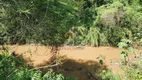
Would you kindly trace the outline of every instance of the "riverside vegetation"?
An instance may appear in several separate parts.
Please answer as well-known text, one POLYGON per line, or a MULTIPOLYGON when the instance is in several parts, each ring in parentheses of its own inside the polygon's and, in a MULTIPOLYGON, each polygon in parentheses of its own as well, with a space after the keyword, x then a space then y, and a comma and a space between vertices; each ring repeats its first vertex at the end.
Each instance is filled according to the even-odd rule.
MULTIPOLYGON (((0 43, 3 47, 3 50, 1 50, 0 61, 0 80, 77 80, 77 78, 71 77, 65 77, 60 73, 56 73, 52 70, 50 70, 45 73, 39 70, 37 70, 32 67, 28 67, 27 65, 21 57, 17 57, 11 53, 9 51, 4 45, 11 44, 20 44, 18 45, 27 44, 38 44, 52 46, 52 52, 55 57, 58 52, 58 46, 68 45, 73 46, 79 45, 86 46, 84 45, 93 46, 119 46, 119 48, 124 48, 128 50, 136 56, 140 54, 134 51, 135 48, 141 48, 142 44, 142 0, 0 0, 0 43)), ((123 69, 126 73, 123 79, 121 76, 112 73, 111 70, 102 70, 98 75, 103 80, 122 80, 120 79, 129 80, 142 80, 142 73, 141 68, 142 64, 141 57, 137 58, 137 60, 133 61, 127 60, 128 56, 127 51, 123 51, 119 54, 125 58, 121 65, 123 69)), ((103 60, 100 60, 101 64, 103 64, 103 60)))

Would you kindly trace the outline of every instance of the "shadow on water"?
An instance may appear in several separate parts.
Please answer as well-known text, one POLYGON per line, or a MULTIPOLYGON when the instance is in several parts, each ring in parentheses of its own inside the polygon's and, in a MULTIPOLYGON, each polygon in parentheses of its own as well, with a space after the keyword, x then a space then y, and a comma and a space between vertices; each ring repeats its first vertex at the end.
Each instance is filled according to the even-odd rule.
MULTIPOLYGON (((70 76, 78 78, 78 80, 101 80, 101 77, 96 76, 97 74, 98 73, 102 71, 102 70, 106 70, 107 68, 107 66, 105 65, 103 65, 96 61, 91 60, 87 60, 77 59, 79 60, 71 59, 67 58, 66 56, 60 56, 60 57, 64 58, 65 57, 64 62, 61 66, 52 67, 54 71, 58 73, 62 73, 66 76, 70 76)), ((50 64, 50 62, 48 61, 41 61, 43 62, 38 65, 41 66, 42 66, 50 64)), ((45 72, 49 69, 40 69, 44 72, 45 72)))
POLYGON ((106 65, 101 65, 99 62, 90 60, 84 61, 86 60, 80 60, 66 59, 62 66, 58 67, 54 67, 53 69, 57 72, 62 73, 66 76, 72 76, 78 78, 78 80, 101 80, 101 78, 96 76, 98 72, 99 72, 105 69, 106 71, 107 67, 106 65))

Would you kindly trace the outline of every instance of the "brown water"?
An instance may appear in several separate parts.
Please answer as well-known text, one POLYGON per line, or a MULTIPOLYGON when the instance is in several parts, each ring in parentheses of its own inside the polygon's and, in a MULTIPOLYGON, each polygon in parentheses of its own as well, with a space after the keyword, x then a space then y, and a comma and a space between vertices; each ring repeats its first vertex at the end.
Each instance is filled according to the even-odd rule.
MULTIPOLYGON (((87 46, 81 47, 73 46, 75 47, 67 46, 63 46, 65 47, 60 47, 60 52, 58 53, 62 56, 67 56, 66 61, 61 67, 60 66, 58 71, 64 73, 66 75, 71 75, 76 77, 80 79, 78 80, 91 80, 86 75, 88 74, 85 74, 89 71, 95 74, 93 71, 95 67, 96 72, 99 71, 100 68, 102 68, 106 67, 113 70, 113 72, 121 74, 123 73, 121 69, 118 64, 122 59, 122 57, 120 55, 121 49, 116 48, 112 47, 91 47, 87 46), (96 58, 100 56, 104 57, 103 61, 104 60, 106 65, 101 65, 97 62, 100 61, 96 58)), ((47 64, 51 56, 50 49, 48 46, 40 46, 24 45, 20 46, 12 45, 13 46, 9 46, 11 50, 15 50, 17 54, 20 54, 24 52, 26 53, 24 54, 23 55, 24 58, 28 64, 32 62, 34 67, 45 65, 47 64)), ((137 54, 138 53, 142 50, 137 50, 137 54)), ((133 55, 130 54, 130 57, 133 58, 133 55)))

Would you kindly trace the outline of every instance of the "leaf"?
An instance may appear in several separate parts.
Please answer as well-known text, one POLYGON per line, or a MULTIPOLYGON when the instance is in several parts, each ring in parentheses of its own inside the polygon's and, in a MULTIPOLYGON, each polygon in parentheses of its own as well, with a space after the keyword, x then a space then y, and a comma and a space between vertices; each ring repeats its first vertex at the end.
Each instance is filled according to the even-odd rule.
POLYGON ((128 55, 128 53, 124 51, 122 51, 121 54, 122 57, 127 57, 128 55))
POLYGON ((101 64, 104 64, 104 61, 103 60, 99 60, 100 65, 101 64))
POLYGON ((31 14, 30 10, 28 9, 24 10, 19 10, 20 13, 31 14))
POLYGON ((120 41, 127 43, 132 43, 132 41, 128 39, 123 39, 120 41))
POLYGON ((129 47, 128 49, 131 53, 135 53, 135 49, 133 47, 129 47))
POLYGON ((129 45, 124 42, 119 42, 117 46, 120 48, 122 48, 129 47, 127 46, 129 45))
POLYGON ((101 58, 99 57, 95 58, 97 59, 101 58))

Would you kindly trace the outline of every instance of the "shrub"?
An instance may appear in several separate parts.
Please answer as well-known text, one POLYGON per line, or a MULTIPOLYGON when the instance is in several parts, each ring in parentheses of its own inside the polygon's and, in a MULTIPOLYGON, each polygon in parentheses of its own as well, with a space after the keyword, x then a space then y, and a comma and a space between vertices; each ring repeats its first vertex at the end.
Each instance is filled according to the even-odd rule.
POLYGON ((58 74, 54 72, 53 71, 53 70, 46 71, 48 72, 44 74, 44 73, 39 70, 35 70, 34 68, 28 68, 28 67, 25 63, 23 59, 24 58, 18 58, 12 55, 9 55, 8 52, 3 52, 0 56, 0 80, 77 80, 76 78, 72 77, 65 77, 61 74, 60 73, 58 74))
POLYGON ((126 66, 122 66, 122 68, 125 72, 125 75, 123 76, 124 78, 124 80, 141 80, 142 78, 142 66, 141 68, 142 64, 142 58, 141 57, 135 61, 130 62, 130 65, 126 66))
POLYGON ((98 76, 101 76, 102 80, 121 80, 121 78, 119 74, 115 74, 110 70, 102 70, 99 74, 98 72, 98 76))

